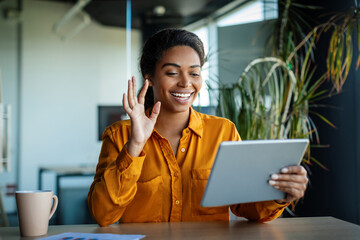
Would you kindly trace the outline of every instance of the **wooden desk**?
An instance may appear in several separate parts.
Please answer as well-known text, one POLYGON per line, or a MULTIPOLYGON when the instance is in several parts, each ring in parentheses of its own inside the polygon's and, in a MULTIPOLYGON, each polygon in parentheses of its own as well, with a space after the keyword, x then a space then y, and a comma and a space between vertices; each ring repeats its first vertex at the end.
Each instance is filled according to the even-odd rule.
MULTIPOLYGON (((331 217, 310 217, 308 218, 280 218, 267 223, 256 223, 245 221, 215 222, 190 222, 168 223, 152 223, 116 224, 102 228, 97 225, 59 225, 49 226, 48 235, 53 235, 66 232, 103 233, 126 234, 141 234, 146 235, 146 239, 184 239, 188 240, 195 239, 246 239, 253 240, 269 239, 284 240, 288 239, 295 240, 299 239, 303 240, 307 240, 311 239, 318 240, 324 239, 328 240, 335 239, 337 240, 360 239, 360 226, 331 217)), ((5 227, 0 229, 0 240, 31 239, 33 238, 20 238, 18 227, 5 227)))

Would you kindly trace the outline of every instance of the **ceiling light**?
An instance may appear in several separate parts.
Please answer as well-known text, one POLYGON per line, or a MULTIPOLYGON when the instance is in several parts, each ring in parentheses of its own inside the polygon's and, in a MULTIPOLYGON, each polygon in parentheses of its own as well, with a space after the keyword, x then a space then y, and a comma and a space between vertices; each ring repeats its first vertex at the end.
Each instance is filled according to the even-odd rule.
POLYGON ((165 15, 166 9, 164 6, 160 5, 156 6, 153 8, 153 13, 158 16, 162 16, 165 15))

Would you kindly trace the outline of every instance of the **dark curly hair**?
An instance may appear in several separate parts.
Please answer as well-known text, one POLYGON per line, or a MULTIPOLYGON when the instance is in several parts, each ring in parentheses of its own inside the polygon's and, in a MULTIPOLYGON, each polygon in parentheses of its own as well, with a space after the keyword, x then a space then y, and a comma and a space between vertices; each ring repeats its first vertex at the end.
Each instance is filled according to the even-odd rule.
MULTIPOLYGON (((199 56, 201 65, 202 67, 205 61, 205 56, 203 44, 197 35, 191 32, 181 29, 172 28, 168 28, 160 31, 156 33, 146 41, 143 48, 141 57, 140 62, 140 68, 144 79, 147 74, 153 76, 155 71, 156 65, 161 59, 164 52, 175 46, 188 46, 195 50, 199 56)), ((149 87, 146 94, 145 99, 145 110, 154 105, 154 99, 152 87, 149 87)))

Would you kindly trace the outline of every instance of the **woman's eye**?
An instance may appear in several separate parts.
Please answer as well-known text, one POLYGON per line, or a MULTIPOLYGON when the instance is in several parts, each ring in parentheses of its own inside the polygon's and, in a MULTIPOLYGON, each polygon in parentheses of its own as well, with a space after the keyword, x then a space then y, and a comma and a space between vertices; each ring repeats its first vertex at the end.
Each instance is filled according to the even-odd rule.
POLYGON ((201 75, 198 73, 191 73, 192 76, 197 77, 201 75))
POLYGON ((177 74, 177 72, 167 72, 166 74, 170 76, 173 76, 177 74))

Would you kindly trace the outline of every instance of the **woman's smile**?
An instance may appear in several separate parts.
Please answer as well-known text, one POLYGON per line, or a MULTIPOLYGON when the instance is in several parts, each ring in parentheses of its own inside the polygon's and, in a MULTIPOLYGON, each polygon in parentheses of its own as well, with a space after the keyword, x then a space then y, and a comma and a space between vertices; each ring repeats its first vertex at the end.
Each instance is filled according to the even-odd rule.
POLYGON ((182 103, 186 103, 190 101, 192 96, 193 96, 194 92, 170 92, 170 93, 174 98, 177 102, 182 103))

